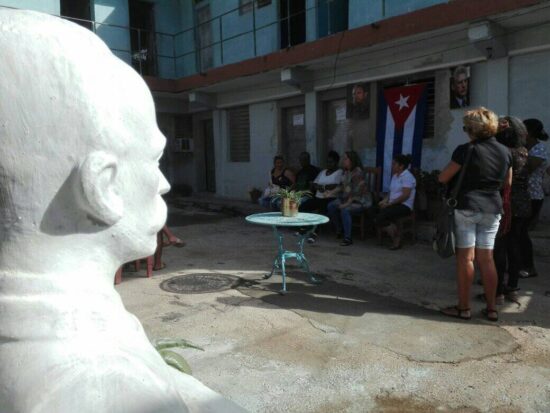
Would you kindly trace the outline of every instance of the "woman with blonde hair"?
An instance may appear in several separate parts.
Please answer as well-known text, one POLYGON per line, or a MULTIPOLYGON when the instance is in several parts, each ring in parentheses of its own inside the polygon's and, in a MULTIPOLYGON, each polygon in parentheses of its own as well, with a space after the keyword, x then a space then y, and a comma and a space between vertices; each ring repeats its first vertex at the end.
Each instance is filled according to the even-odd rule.
POLYGON ((509 150, 495 139, 498 126, 498 118, 495 113, 483 107, 465 112, 463 129, 470 142, 458 146, 453 153, 451 161, 439 176, 439 181, 448 185, 458 175, 461 168, 465 168, 464 178, 457 197, 458 204, 455 210, 455 227, 458 297, 458 305, 441 309, 444 315, 466 320, 471 318, 470 303, 470 289, 474 275, 474 260, 480 268, 487 306, 483 313, 489 321, 498 321, 498 314, 496 304, 497 274, 493 257, 493 250, 501 216, 503 212, 503 205, 500 191, 506 181, 511 185, 512 175, 512 158, 509 150))

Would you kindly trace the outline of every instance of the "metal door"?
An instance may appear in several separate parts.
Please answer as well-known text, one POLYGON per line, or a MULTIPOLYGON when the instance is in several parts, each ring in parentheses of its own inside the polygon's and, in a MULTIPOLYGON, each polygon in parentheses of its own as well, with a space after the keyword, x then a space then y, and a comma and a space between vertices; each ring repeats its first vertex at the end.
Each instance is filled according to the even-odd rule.
POLYGON ((214 137, 213 134, 213 122, 211 118, 206 120, 202 121, 203 125, 203 129, 205 146, 205 169, 206 187, 206 191, 214 193, 216 192, 215 165, 214 137))
POLYGON ((301 106, 292 107, 283 109, 282 115, 283 123, 283 134, 282 136, 283 152, 286 161, 286 165, 296 170, 299 169, 299 154, 306 150, 305 123, 305 106, 301 105, 301 106))

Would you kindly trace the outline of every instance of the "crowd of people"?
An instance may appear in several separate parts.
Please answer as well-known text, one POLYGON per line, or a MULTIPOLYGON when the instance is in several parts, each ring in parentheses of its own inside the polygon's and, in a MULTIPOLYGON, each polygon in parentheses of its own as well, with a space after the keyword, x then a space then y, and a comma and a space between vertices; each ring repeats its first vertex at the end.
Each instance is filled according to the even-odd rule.
POLYGON ((516 303, 519 279, 538 276, 534 263, 532 242, 529 235, 529 230, 537 220, 544 200, 543 178, 545 171, 550 174, 547 151, 543 141, 549 140, 541 121, 537 119, 527 119, 523 121, 515 117, 509 116, 498 118, 495 113, 484 107, 466 112, 463 120, 468 142, 457 147, 452 156, 452 160, 439 176, 440 183, 451 184, 464 166, 465 173, 459 193, 455 217, 455 226, 458 293, 458 304, 442 309, 443 314, 466 320, 471 319, 470 300, 470 290, 474 276, 474 263, 478 264, 485 293, 478 297, 487 303, 483 312, 489 321, 498 321, 497 306, 507 299, 516 303))
MULTIPOLYGON (((541 121, 537 119, 522 120, 512 116, 498 117, 494 112, 482 107, 466 112, 463 119, 466 142, 455 149, 450 162, 439 176, 439 181, 450 190, 456 183, 460 171, 464 168, 464 176, 458 193, 454 219, 455 227, 458 297, 458 304, 442 309, 442 314, 466 320, 471 318, 470 291, 474 276, 474 263, 479 267, 484 293, 476 297, 486 302, 485 317, 491 321, 498 321, 497 306, 508 300, 516 302, 520 279, 538 276, 533 257, 533 247, 529 232, 538 219, 545 195, 543 184, 544 173, 550 174, 548 155, 544 143, 549 138, 541 121)), ((416 193, 416 179, 410 170, 411 156, 402 154, 395 156, 392 163, 392 175, 387 195, 380 201, 372 186, 368 185, 360 157, 353 150, 343 153, 341 163, 339 154, 330 150, 326 160, 327 168, 322 170, 311 164, 310 155, 304 151, 300 156, 300 170, 295 174, 285 166, 282 156, 275 157, 268 186, 260 200, 261 205, 275 210, 279 209, 276 193, 281 188, 311 191, 312 197, 302 199, 299 211, 321 213, 329 217, 342 246, 352 245, 352 216, 365 213, 376 227, 386 232, 392 239, 391 250, 401 248, 400 235, 395 224, 397 219, 410 215, 413 211, 416 193)), ((314 237, 307 241, 314 242, 314 237)))
MULTIPOLYGON (((297 191, 309 191, 312 196, 303 198, 298 209, 302 212, 317 212, 328 216, 334 227, 341 246, 348 246, 352 244, 352 216, 364 213, 371 219, 374 225, 387 233, 393 239, 390 249, 394 250, 401 247, 400 235, 395 224, 395 219, 412 214, 416 190, 416 179, 409 170, 411 159, 410 155, 397 155, 392 161, 392 176, 389 193, 385 198, 378 202, 378 188, 374 188, 366 182, 365 172, 359 155, 354 151, 347 151, 343 154, 340 167, 340 155, 334 151, 329 151, 326 162, 327 168, 322 170, 311 164, 310 153, 304 152, 299 155, 300 169, 295 175, 284 164, 284 159, 280 156, 276 156, 268 185, 259 201, 265 207, 275 210, 280 210, 280 200, 277 196, 278 190, 291 188, 297 191)), ((315 242, 315 234, 307 241, 315 242)))

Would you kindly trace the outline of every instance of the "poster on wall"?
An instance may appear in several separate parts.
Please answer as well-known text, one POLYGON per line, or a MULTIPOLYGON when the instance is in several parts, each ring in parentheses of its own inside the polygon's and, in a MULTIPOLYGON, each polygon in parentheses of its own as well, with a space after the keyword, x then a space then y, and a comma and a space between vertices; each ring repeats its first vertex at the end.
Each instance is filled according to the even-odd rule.
POLYGON ((369 87, 368 83, 356 83, 358 84, 347 85, 347 117, 349 119, 368 119, 370 110, 369 103, 369 87))
POLYGON ((466 108, 470 106, 470 66, 459 66, 451 69, 450 88, 450 109, 466 108))

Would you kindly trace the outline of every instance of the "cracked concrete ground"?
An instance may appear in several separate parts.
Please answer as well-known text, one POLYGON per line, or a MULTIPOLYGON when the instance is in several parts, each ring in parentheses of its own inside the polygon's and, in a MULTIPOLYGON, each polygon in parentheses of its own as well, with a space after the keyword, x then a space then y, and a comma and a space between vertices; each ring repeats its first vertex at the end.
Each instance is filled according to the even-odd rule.
MULTIPOLYGON (((151 339, 163 337, 185 338, 205 350, 180 350, 191 366, 195 377, 252 412, 504 412, 550 412, 550 296, 544 295, 550 288, 550 256, 537 256, 540 277, 521 281, 521 306, 511 302, 500 308, 500 321, 496 324, 485 321, 479 313, 484 304, 472 301, 474 317, 467 322, 441 317, 435 309, 455 302, 454 260, 440 260, 426 244, 408 245, 398 252, 387 251, 371 239, 340 248, 329 231, 324 231, 317 243, 305 248, 313 270, 327 279, 320 287, 308 284, 305 275, 295 267, 289 267, 288 295, 279 296, 280 275, 264 280, 275 252, 275 241, 270 229, 246 224, 243 218, 188 209, 174 211, 170 218, 172 229, 189 244, 183 249, 169 248, 165 250, 166 269, 147 279, 143 273, 125 274, 123 283, 117 287, 128 310, 138 316, 151 339), (229 274, 245 280, 235 288, 204 294, 177 294, 161 290, 160 283, 175 276, 197 273, 229 274)), ((295 239, 287 234, 288 248, 295 239)), ((473 293, 481 292, 481 287, 475 286, 473 293)))

